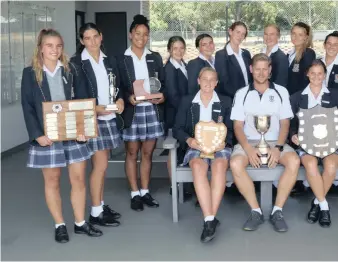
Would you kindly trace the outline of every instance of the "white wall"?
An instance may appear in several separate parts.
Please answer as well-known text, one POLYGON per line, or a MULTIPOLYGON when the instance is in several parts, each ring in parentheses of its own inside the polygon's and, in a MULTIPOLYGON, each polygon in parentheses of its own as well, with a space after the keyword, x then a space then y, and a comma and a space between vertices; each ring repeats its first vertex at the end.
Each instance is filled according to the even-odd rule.
MULTIPOLYGON (((133 20, 133 18, 136 14, 140 14, 141 12, 141 1, 88 1, 87 4, 86 22, 91 22, 95 23, 95 13, 98 12, 127 12, 127 37, 129 33, 129 27, 133 20)), ((128 43, 130 42, 127 39, 128 43)))
MULTIPOLYGON (((20 102, 13 105, 5 106, 1 108, 1 152, 5 151, 28 141, 28 137, 24 120, 21 106, 20 102)), ((33 3, 40 5, 49 6, 55 8, 54 19, 55 17, 55 27, 62 35, 64 39, 65 43, 65 49, 68 54, 72 55, 76 51, 75 43, 76 45, 75 36, 75 1, 37 1, 33 3)))
POLYGON ((87 12, 87 1, 75 1, 75 10, 78 11, 87 12))

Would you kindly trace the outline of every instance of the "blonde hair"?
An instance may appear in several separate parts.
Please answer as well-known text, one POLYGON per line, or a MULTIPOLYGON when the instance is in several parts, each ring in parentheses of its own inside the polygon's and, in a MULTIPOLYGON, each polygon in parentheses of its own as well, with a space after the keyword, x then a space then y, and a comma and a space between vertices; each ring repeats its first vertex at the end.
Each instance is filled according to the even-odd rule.
POLYGON ((37 44, 34 50, 32 61, 31 65, 35 73, 36 79, 39 85, 41 85, 43 77, 43 56, 41 52, 42 47, 44 38, 48 36, 50 36, 59 37, 61 41, 63 46, 61 55, 59 59, 63 65, 66 72, 70 71, 68 63, 68 58, 65 53, 64 50, 64 42, 62 37, 60 33, 57 31, 53 29, 42 29, 39 34, 37 40, 37 44))
POLYGON ((301 22, 297 22, 299 23, 294 24, 291 30, 291 32, 296 27, 302 28, 305 32, 307 36, 307 40, 304 43, 300 49, 301 50, 296 51, 296 53, 295 60, 298 64, 299 62, 303 56, 304 52, 305 52, 306 48, 313 47, 313 36, 311 27, 305 23, 301 22))
POLYGON ((216 74, 217 81, 218 79, 218 75, 215 69, 211 67, 205 67, 200 70, 198 78, 202 78, 201 77, 204 72, 212 72, 216 74))

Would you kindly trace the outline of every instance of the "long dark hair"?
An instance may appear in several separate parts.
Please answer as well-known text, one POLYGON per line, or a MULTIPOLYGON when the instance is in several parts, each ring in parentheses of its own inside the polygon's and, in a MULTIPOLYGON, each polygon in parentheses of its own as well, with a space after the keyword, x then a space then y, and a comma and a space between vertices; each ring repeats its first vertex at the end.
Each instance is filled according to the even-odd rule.
MULTIPOLYGON (((89 29, 95 30, 100 34, 102 35, 102 33, 100 29, 98 28, 96 24, 92 23, 87 23, 80 27, 79 32, 79 38, 82 40, 83 40, 84 34, 87 30, 91 30, 89 29)), ((76 54, 81 54, 85 47, 81 42, 81 41, 79 41, 76 52, 76 54)), ((103 40, 102 40, 100 48, 103 53, 104 51, 103 40)))

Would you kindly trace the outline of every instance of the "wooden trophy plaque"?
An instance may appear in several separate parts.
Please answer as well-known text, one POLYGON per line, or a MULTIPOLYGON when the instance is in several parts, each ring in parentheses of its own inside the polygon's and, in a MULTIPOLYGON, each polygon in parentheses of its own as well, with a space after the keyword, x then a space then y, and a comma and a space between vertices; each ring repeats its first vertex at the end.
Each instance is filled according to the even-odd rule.
POLYGON ((161 86, 161 84, 159 80, 155 78, 150 78, 152 79, 149 79, 151 91, 151 93, 146 92, 144 88, 144 81, 146 80, 135 80, 133 84, 133 87, 136 101, 141 101, 155 99, 160 99, 162 96, 162 94, 158 92, 160 90, 161 86))
POLYGON ((96 103, 96 99, 81 99, 77 100, 72 100, 48 102, 43 102, 44 131, 46 136, 53 141, 60 141, 75 140, 80 135, 85 135, 86 138, 92 138, 97 137, 97 117, 95 109, 96 103))
POLYGON ((201 121, 196 124, 195 129, 195 137, 200 144, 202 148, 202 150, 200 156, 201 158, 205 158, 214 159, 214 154, 216 151, 216 149, 220 147, 222 143, 225 143, 225 139, 227 134, 227 129, 224 123, 216 123, 212 121, 208 122, 205 122, 201 121))

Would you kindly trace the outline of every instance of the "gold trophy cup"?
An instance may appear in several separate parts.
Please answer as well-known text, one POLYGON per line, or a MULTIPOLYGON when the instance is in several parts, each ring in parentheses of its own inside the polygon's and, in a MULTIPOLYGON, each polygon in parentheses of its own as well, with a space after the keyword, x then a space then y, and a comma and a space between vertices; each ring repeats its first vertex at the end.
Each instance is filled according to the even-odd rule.
POLYGON ((260 116, 256 115, 254 117, 254 124, 256 129, 261 136, 260 142, 255 146, 259 151, 261 153, 261 157, 260 157, 262 165, 267 165, 268 161, 268 152, 270 147, 266 141, 264 136, 268 131, 270 127, 271 121, 271 116, 269 115, 264 115, 260 116))

